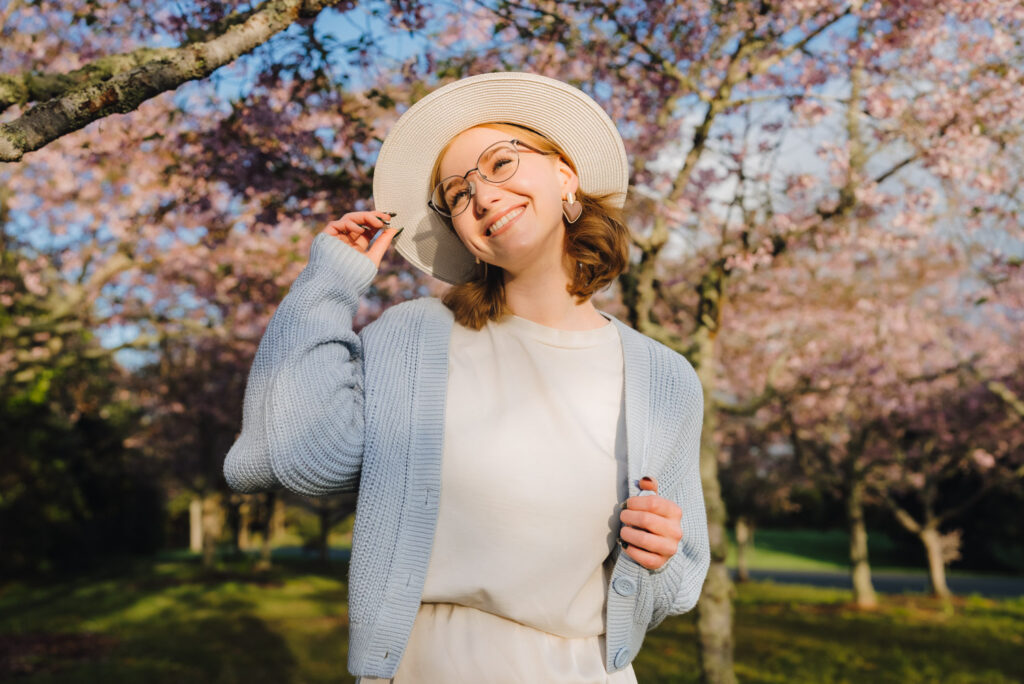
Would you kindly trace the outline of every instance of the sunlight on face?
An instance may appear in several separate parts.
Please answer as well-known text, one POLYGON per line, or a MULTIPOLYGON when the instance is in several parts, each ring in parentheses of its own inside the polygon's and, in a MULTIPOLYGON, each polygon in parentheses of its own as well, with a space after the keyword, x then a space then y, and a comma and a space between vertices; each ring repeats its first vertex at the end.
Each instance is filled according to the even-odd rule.
POLYGON ((511 177, 497 184, 484 181, 475 169, 481 162, 481 152, 498 142, 511 140, 512 136, 507 132, 485 127, 476 127, 463 132, 453 139, 439 166, 440 177, 461 176, 470 171, 467 180, 473 183, 474 191, 465 210, 452 218, 453 227, 469 251, 479 259, 514 272, 532 263, 560 263, 564 240, 564 225, 562 221, 561 202, 567 187, 575 187, 576 178, 569 167, 554 155, 544 155, 520 147, 518 168, 511 177))

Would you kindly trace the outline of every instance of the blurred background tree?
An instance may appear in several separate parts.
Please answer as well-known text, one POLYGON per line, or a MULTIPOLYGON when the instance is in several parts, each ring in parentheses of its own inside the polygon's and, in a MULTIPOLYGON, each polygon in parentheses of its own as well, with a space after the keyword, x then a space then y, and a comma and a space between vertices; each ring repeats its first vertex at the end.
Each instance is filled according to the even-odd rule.
POLYGON ((0 247, 0 331, 0 486, 0 530, 4 551, 0 556, 0 575, 68 574, 87 570, 110 555, 148 553, 162 547, 164 539, 163 495, 157 473, 123 442, 139 428, 141 414, 129 399, 130 375, 112 361, 111 352, 100 345, 94 334, 89 310, 66 305, 74 295, 52 267, 31 267, 19 248, 5 239, 0 247))

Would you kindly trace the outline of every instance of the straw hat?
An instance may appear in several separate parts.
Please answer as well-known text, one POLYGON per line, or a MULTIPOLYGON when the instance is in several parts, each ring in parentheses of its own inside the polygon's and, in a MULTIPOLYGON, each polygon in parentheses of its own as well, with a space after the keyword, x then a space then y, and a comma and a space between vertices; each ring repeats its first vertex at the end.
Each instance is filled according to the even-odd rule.
POLYGON ((375 208, 396 213, 391 226, 404 229, 394 240, 395 249, 414 266, 452 285, 470 280, 477 268, 474 258, 442 218, 426 205, 431 192, 430 173, 440 152, 451 139, 464 130, 483 123, 506 122, 530 127, 559 145, 576 165, 581 190, 592 195, 612 193, 615 206, 623 206, 628 185, 628 163, 621 135, 605 111, 586 93, 561 81, 529 73, 497 72, 468 77, 444 86, 416 102, 397 121, 383 143, 375 166, 373 188, 375 208))

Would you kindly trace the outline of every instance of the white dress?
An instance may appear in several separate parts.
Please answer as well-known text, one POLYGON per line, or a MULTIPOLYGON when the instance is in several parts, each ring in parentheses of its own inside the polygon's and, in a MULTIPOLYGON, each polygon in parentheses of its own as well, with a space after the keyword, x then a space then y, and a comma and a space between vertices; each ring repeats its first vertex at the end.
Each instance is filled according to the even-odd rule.
MULTIPOLYGON (((617 504, 627 498, 622 346, 614 323, 593 330, 567 331, 548 327, 513 315, 473 331, 455 323, 451 338, 439 515, 421 606, 393 682, 397 684, 537 684, 637 684, 631 665, 610 675, 605 670, 606 594, 619 524, 617 504)), ((380 678, 362 677, 360 683, 388 682, 380 678)))

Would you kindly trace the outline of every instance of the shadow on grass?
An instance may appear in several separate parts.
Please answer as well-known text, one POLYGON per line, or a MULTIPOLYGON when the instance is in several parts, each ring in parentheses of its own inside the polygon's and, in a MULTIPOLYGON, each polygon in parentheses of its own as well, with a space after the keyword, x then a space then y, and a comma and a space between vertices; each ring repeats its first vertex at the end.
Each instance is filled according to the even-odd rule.
POLYGON ((13 678, 54 672, 76 662, 92 660, 105 655, 116 642, 112 637, 96 634, 67 634, 27 633, 29 634, 0 634, 0 680, 7 681, 13 678))
POLYGON ((92 681, 165 682, 283 682, 292 680, 296 661, 284 638, 259 618, 245 614, 196 620, 154 621, 126 636, 106 664, 109 675, 102 674, 92 681))
POLYGON ((52 586, 41 584, 8 584, 0 592, 0 682, 17 677, 19 682, 121 682, 147 684, 158 682, 328 682, 351 681, 345 670, 348 630, 343 567, 333 567, 320 576, 305 562, 284 563, 268 572, 247 571, 245 562, 221 562, 216 569, 204 570, 196 558, 173 562, 147 561, 100 572, 52 586))
POLYGON ((44 581, 10 583, 0 587, 0 632, 17 631, 29 615, 33 624, 48 631, 61 631, 70 624, 85 619, 94 620, 129 611, 133 605, 175 589, 179 600, 198 600, 202 593, 228 583, 249 584, 261 587, 281 586, 289 570, 281 568, 269 573, 255 573, 238 566, 221 566, 211 569, 203 568, 199 558, 162 564, 154 559, 131 559, 122 564, 109 564, 92 572, 58 582, 44 581))
MULTIPOLYGON (((295 661, 282 637, 251 616, 158 622, 118 632, 117 636, 90 634, 33 635, 34 647, 18 651, 18 656, 1 661, 8 669, 0 669, 0 680, 6 681, 14 677, 23 682, 122 682, 126 684, 153 684, 159 682, 279 682, 292 680, 295 661)), ((13 638, 25 647, 25 639, 13 638)), ((5 635, 0 641, 12 639, 5 635)))

